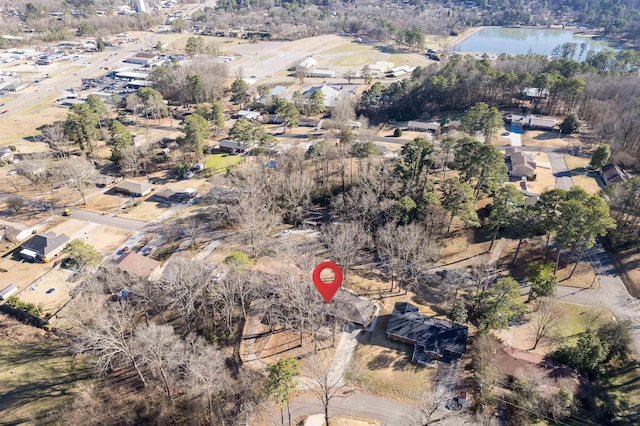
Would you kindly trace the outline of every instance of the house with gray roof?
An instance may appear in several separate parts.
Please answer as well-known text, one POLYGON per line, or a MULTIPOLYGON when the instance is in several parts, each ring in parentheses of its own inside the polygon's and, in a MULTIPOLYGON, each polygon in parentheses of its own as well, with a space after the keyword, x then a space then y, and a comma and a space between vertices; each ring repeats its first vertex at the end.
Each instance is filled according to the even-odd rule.
POLYGON ((117 193, 118 192, 135 197, 142 197, 150 193, 153 189, 153 185, 145 181, 124 180, 113 187, 117 193))
POLYGON ((50 259, 61 251, 70 239, 67 235, 63 234, 57 235, 52 232, 38 234, 21 244, 20 249, 20 256, 27 261, 36 262, 43 261, 46 259, 50 259))
POLYGON ((507 167, 509 171, 509 175, 515 178, 520 178, 524 177, 531 178, 535 173, 537 165, 532 156, 515 147, 507 147, 505 150, 505 158, 507 167))
POLYGON ((407 302, 397 302, 389 319, 386 330, 387 337, 392 340, 414 345, 412 362, 424 365, 430 365, 433 361, 445 358, 460 358, 465 354, 468 337, 468 327, 448 321, 434 318, 420 314, 417 306, 407 302))

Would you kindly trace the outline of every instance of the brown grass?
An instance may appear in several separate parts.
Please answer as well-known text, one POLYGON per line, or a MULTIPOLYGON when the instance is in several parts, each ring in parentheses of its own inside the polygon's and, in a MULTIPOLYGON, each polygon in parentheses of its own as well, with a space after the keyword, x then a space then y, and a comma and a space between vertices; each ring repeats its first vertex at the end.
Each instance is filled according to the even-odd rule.
POLYGON ((4 315, 0 315, 0 378, 0 417, 2 424, 42 424, 44 415, 49 411, 57 409, 69 402, 75 393, 78 385, 89 378, 89 371, 87 364, 80 358, 73 358, 67 350, 67 343, 43 331, 20 323, 4 315))
POLYGON ((577 175, 571 177, 572 181, 574 185, 580 187, 590 194, 594 194, 594 195, 599 193, 601 189, 596 179, 592 177, 584 175, 577 175))
POLYGON ((386 336, 385 331, 389 316, 380 316, 373 333, 365 332, 361 333, 358 344, 352 360, 358 367, 360 372, 357 378, 358 384, 370 392, 382 396, 403 399, 410 399, 427 387, 433 385, 435 378, 435 369, 415 365, 411 363, 412 346, 389 340, 386 336))

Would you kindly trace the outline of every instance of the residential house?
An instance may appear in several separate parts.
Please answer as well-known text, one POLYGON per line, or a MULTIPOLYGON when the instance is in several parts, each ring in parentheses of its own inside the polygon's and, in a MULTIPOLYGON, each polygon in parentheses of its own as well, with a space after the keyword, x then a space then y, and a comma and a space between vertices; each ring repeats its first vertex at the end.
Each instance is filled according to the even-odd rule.
POLYGON ((312 87, 303 93, 304 96, 310 97, 317 91, 321 91, 323 95, 325 108, 330 109, 334 107, 336 100, 342 91, 326 84, 322 86, 316 86, 312 87))
POLYGON ((153 185, 145 181, 141 181, 123 180, 114 187, 115 191, 121 193, 135 197, 142 197, 150 193, 153 189, 153 185))
POLYGON ((248 150, 249 148, 247 144, 243 142, 229 139, 224 139, 218 142, 218 150, 223 152, 236 153, 242 153, 248 150))
POLYGON ((115 263, 118 268, 130 274, 138 277, 147 279, 151 278, 158 269, 161 263, 159 262, 134 252, 128 252, 123 254, 117 259, 115 263))
POLYGON ((609 163, 609 164, 602 166, 600 173, 606 185, 613 183, 620 182, 624 182, 630 179, 630 175, 626 172, 617 164, 613 163, 609 163))
POLYGON ((196 190, 192 188, 188 188, 183 191, 175 191, 168 187, 166 187, 159 191, 154 194, 154 198, 162 202, 169 203, 184 203, 195 197, 196 190))
POLYGON ((412 358, 412 362, 424 365, 430 365, 432 361, 449 358, 461 358, 466 351, 468 336, 468 327, 448 321, 438 319, 420 314, 417 306, 407 302, 397 302, 389 319, 386 330, 387 338, 394 340, 415 345, 412 358))
POLYGON ((262 114, 258 111, 245 110, 241 110, 234 114, 232 118, 234 118, 238 119, 243 118, 251 122, 255 121, 260 119, 261 115, 262 114))
POLYGON ((429 122, 413 121, 409 121, 407 125, 408 130, 413 131, 430 132, 434 134, 440 132, 441 126, 440 128, 440 123, 433 121, 429 122))
POLYGON ((6 240, 10 242, 15 242, 20 241, 26 238, 32 234, 31 229, 21 224, 7 221, 3 220, 0 220, 0 241, 6 240))
POLYGON ((315 68, 308 72, 308 77, 319 78, 334 78, 335 76, 335 71, 331 69, 325 68, 315 68))
POLYGON ((0 149, 0 162, 9 162, 13 160, 14 156, 13 151, 7 146, 1 146, 0 149))
POLYGON ((515 178, 520 178, 524 177, 528 178, 532 178, 535 173, 536 167, 536 163, 532 156, 523 152, 519 149, 515 147, 507 147, 505 150, 506 163, 509 171, 509 175, 515 178))
POLYGON ((398 67, 393 68, 387 72, 387 77, 392 78, 397 78, 412 73, 415 69, 415 67, 412 67, 407 65, 403 65, 398 67))
POLYGON ((515 114, 508 114, 504 117, 506 121, 511 123, 512 127, 519 128, 529 128, 534 129, 534 128, 546 130, 551 130, 555 127, 557 123, 555 119, 539 117, 531 115, 524 116, 515 114))
POLYGON ((331 302, 335 309, 339 318, 354 324, 365 327, 369 325, 373 317, 373 312, 375 307, 374 303, 346 289, 340 288, 334 297, 331 302))
POLYGON ((20 256, 25 260, 34 262, 39 261, 45 261, 46 259, 50 259, 60 252, 64 246, 70 239, 67 235, 63 234, 57 235, 51 231, 47 233, 38 234, 21 244, 20 249, 20 256))
POLYGON ((98 187, 105 187, 110 185, 121 179, 121 178, 103 174, 99 174, 94 180, 94 184, 98 187))
POLYGON ((525 97, 528 98, 535 98, 540 99, 547 98, 549 95, 549 91, 550 90, 546 89, 531 87, 525 87, 522 92, 525 97))
POLYGON ((385 73, 393 68, 395 64, 391 62, 377 61, 379 62, 366 66, 371 76, 377 78, 381 76, 385 73))

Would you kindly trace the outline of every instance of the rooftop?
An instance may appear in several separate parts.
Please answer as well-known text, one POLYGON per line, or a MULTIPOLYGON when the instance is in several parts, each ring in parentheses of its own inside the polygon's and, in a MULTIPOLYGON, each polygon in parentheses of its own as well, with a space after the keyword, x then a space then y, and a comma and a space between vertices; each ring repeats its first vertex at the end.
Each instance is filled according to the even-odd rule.
POLYGON ((134 252, 129 252, 121 255, 115 262, 118 268, 130 274, 143 278, 147 278, 160 266, 160 262, 146 257, 134 252))

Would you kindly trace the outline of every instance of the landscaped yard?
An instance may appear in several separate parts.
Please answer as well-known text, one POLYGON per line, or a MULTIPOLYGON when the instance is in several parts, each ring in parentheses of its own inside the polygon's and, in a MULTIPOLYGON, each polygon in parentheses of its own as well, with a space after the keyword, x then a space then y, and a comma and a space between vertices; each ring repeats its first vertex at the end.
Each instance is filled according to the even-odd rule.
POLYGON ((90 370, 84 361, 78 357, 74 359, 61 340, 38 329, 24 325, 0 313, 0 396, 0 423, 5 424, 43 424, 43 416, 49 411, 60 407, 71 400, 77 386, 89 378, 90 370))
POLYGON ((213 173, 218 173, 226 171, 227 167, 235 165, 241 163, 242 157, 238 155, 222 154, 211 154, 207 159, 204 167, 213 173))

